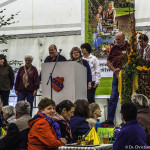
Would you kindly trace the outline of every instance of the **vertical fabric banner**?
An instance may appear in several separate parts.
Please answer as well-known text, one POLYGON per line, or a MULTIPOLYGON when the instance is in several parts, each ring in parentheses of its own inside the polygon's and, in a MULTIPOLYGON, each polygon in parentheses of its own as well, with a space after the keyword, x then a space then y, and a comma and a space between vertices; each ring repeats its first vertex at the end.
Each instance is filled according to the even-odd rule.
POLYGON ((84 38, 85 36, 85 42, 91 44, 93 50, 92 54, 96 56, 99 59, 102 77, 100 80, 100 84, 96 91, 96 95, 110 95, 111 93, 112 79, 113 73, 107 66, 107 58, 111 50, 111 49, 115 44, 115 37, 118 32, 122 32, 126 35, 126 40, 129 40, 131 36, 130 26, 129 22, 132 22, 133 16, 134 1, 127 0, 123 1, 116 0, 110 1, 112 0, 98 0, 100 1, 92 0, 85 0, 85 33, 84 38))

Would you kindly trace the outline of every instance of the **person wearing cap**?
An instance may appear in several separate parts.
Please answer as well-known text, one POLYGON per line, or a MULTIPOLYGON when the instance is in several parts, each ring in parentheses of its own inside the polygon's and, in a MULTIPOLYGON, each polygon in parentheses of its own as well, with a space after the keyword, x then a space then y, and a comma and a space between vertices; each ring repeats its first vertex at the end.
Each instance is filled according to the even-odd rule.
POLYGON ((2 54, 0 54, 0 95, 3 105, 3 106, 8 105, 10 90, 12 90, 14 83, 14 73, 12 67, 9 65, 8 65, 6 57, 2 54))
MULTIPOLYGON (((58 54, 57 48, 56 45, 52 44, 53 45, 50 45, 48 49, 49 51, 49 57, 48 55, 44 61, 44 63, 51 62, 56 62, 58 54)), ((64 56, 60 55, 59 54, 58 61, 58 62, 67 61, 67 60, 64 56)))
POLYGON ((21 67, 20 68, 17 75, 15 85, 15 90, 17 97, 17 102, 22 100, 26 100, 24 99, 27 98, 27 101, 30 103, 31 107, 30 115, 32 115, 32 111, 34 98, 37 94, 37 89, 38 91, 40 81, 39 77, 38 72, 35 66, 32 65, 33 57, 30 55, 26 55, 24 59, 25 59, 25 65, 21 67))

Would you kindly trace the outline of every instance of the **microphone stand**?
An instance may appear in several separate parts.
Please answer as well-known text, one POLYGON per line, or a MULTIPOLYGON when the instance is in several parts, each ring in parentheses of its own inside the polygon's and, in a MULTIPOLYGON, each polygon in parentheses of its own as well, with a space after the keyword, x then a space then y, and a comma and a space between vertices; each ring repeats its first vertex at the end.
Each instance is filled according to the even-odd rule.
POLYGON ((52 89, 52 83, 53 77, 52 76, 56 65, 58 61, 58 59, 62 50, 63 49, 59 49, 59 52, 57 56, 56 61, 54 65, 51 73, 50 74, 49 78, 47 82, 47 86, 48 85, 50 80, 51 80, 51 100, 53 98, 52 89))

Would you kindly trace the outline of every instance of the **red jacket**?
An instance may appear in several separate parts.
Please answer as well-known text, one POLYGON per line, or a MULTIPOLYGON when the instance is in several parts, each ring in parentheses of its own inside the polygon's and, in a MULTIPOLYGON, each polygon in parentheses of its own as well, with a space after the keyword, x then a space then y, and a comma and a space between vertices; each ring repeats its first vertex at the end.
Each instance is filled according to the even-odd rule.
POLYGON ((29 123, 30 130, 28 136, 28 150, 52 150, 58 148, 59 146, 63 146, 63 145, 60 140, 57 139, 57 136, 55 131, 53 127, 51 126, 50 125, 47 119, 39 113, 37 114, 41 116, 40 117, 35 119, 30 120, 29 123))

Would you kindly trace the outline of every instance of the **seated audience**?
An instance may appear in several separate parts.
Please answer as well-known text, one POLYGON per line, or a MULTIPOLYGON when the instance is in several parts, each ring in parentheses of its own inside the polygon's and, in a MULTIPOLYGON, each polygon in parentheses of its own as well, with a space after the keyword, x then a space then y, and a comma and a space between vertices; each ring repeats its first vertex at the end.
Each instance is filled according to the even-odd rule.
POLYGON ((79 136, 81 136, 87 133, 90 128, 88 122, 86 120, 89 116, 90 111, 89 108, 89 104, 86 100, 82 99, 79 99, 75 101, 74 106, 75 104, 75 109, 74 116, 70 119, 69 124, 70 125, 73 138, 73 142, 77 142, 79 136))
POLYGON ((70 127, 67 121, 71 119, 70 118, 74 115, 74 105, 71 101, 67 100, 65 100, 61 102, 56 106, 56 112, 59 113, 54 116, 54 121, 55 121, 59 124, 62 137, 66 139, 67 141, 67 143, 72 143, 72 135, 70 127))
POLYGON ((13 106, 7 105, 2 108, 3 110, 3 116, 4 118, 8 123, 9 124, 15 121, 16 121, 15 116, 15 108, 13 106))
POLYGON ((29 121, 29 125, 30 129, 28 136, 28 150, 43 150, 56 149, 60 146, 63 146, 65 143, 66 145, 66 139, 62 138, 60 130, 60 128, 57 122, 53 121, 52 117, 53 118, 56 112, 55 111, 55 102, 52 100, 48 98, 42 98, 38 105, 38 110, 39 110, 35 116, 29 121))
POLYGON ((117 133, 115 142, 114 142, 113 146, 113 150, 123 150, 130 149, 129 145, 130 146, 132 146, 132 149, 145 149, 140 147, 142 147, 147 146, 147 142, 146 135, 143 128, 138 124, 137 117, 137 109, 135 104, 131 102, 126 102, 122 104, 121 109, 121 116, 122 120, 124 123, 125 124, 121 127, 120 132, 117 133))
POLYGON ((145 96, 141 94, 134 94, 133 96, 132 94, 132 99, 133 103, 135 103, 137 107, 138 111, 137 116, 138 123, 142 126, 147 136, 147 142, 149 146, 150 144, 150 107, 149 109, 150 105, 150 100, 145 96))
POLYGON ((73 47, 70 53, 70 57, 72 61, 75 61, 79 63, 85 67, 86 67, 87 71, 87 90, 91 89, 92 75, 89 63, 88 64, 87 60, 82 59, 82 57, 81 50, 77 47, 73 47))
POLYGON ((3 105, 1 101, 1 98, 0 101, 0 127, 6 127, 7 122, 6 121, 3 116, 3 112, 2 109, 3 105))
POLYGON ((98 104, 96 103, 91 103, 89 106, 90 111, 90 115, 88 119, 85 120, 89 123, 90 128, 95 127, 96 122, 97 122, 98 117, 101 117, 101 112, 102 112, 98 104))
POLYGON ((28 102, 22 101, 20 101, 16 104, 15 109, 15 113, 16 121, 12 123, 10 123, 8 128, 7 135, 5 137, 1 137, 0 142, 0 150, 26 150, 27 148, 27 144, 29 128, 28 123, 29 119, 31 119, 30 114, 30 104, 28 102))

